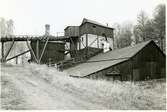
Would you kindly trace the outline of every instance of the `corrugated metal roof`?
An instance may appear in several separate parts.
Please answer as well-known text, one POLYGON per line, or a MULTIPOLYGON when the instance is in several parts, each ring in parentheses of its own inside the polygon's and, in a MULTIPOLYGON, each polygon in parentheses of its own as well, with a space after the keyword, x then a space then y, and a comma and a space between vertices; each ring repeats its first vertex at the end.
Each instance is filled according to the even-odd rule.
POLYGON ((91 58, 85 63, 80 64, 74 67, 70 68, 66 70, 65 70, 69 75, 74 76, 83 77, 91 74, 102 70, 109 67, 117 64, 127 60, 131 57, 132 57, 148 44, 152 41, 147 41, 142 43, 141 43, 134 46, 133 47, 131 46, 116 50, 111 51, 104 53, 102 53, 91 58))
POLYGON ((106 28, 113 29, 113 28, 106 26, 98 22, 88 19, 84 18, 81 25, 82 25, 88 22, 89 23, 95 24, 106 28))

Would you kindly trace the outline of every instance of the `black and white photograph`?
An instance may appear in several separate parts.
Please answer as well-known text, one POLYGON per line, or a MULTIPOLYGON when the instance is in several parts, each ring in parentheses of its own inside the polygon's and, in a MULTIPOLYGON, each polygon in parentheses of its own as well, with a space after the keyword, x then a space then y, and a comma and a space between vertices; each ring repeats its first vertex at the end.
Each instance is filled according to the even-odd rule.
POLYGON ((159 111, 166 110, 166 0, 0 0, 0 111, 13 110, 48 110, 98 110, 102 111, 125 110, 154 110, 159 111))

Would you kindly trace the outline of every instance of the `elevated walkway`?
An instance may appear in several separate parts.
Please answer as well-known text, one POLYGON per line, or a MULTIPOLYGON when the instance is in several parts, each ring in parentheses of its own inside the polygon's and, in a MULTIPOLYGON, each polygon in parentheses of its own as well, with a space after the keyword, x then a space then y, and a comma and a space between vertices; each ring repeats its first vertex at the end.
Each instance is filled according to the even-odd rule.
POLYGON ((9 36, 3 36, 0 38, 0 42, 6 42, 10 41, 8 42, 13 41, 28 41, 26 40, 31 41, 37 41, 35 40, 46 41, 49 37, 49 41, 63 41, 69 39, 69 37, 65 36, 57 36, 47 35, 49 36, 43 35, 44 36, 36 35, 13 35, 9 36))

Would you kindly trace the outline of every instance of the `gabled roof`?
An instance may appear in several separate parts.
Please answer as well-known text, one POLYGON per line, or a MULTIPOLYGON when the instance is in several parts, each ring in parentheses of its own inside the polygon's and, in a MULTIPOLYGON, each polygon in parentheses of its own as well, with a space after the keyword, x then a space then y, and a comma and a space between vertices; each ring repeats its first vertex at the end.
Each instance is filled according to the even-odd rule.
POLYGON ((68 29, 70 27, 80 27, 78 26, 67 26, 64 30, 68 29))
POLYGON ((106 68, 110 67, 125 61, 128 60, 135 55, 147 45, 152 42, 154 41, 145 41, 147 42, 143 42, 132 47, 132 46, 127 47, 120 49, 111 51, 104 53, 102 53, 91 58, 86 62, 71 68, 67 69, 66 72, 70 75, 72 76, 83 77, 91 74, 102 70, 106 68))
POLYGON ((100 26, 111 29, 113 29, 113 28, 106 26, 98 22, 88 19, 84 18, 82 22, 81 26, 86 23, 90 23, 100 26))

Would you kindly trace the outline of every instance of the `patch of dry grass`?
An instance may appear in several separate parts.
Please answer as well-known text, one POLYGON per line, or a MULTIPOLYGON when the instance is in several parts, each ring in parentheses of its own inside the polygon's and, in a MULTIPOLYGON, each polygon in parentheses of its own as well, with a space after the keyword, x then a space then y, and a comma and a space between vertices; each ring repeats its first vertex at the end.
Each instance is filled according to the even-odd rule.
POLYGON ((40 65, 32 64, 29 66, 24 67, 28 69, 29 69, 32 74, 43 79, 52 85, 60 88, 65 91, 76 95, 82 99, 86 99, 90 101, 91 102, 98 103, 106 107, 106 109, 158 109, 166 109, 166 83, 164 79, 160 80, 145 81, 132 83, 130 82, 118 82, 120 81, 114 82, 110 82, 102 80, 101 80, 79 79, 70 77, 68 77, 66 73, 56 71, 56 69, 52 68, 48 68, 48 67, 44 65, 40 65))

